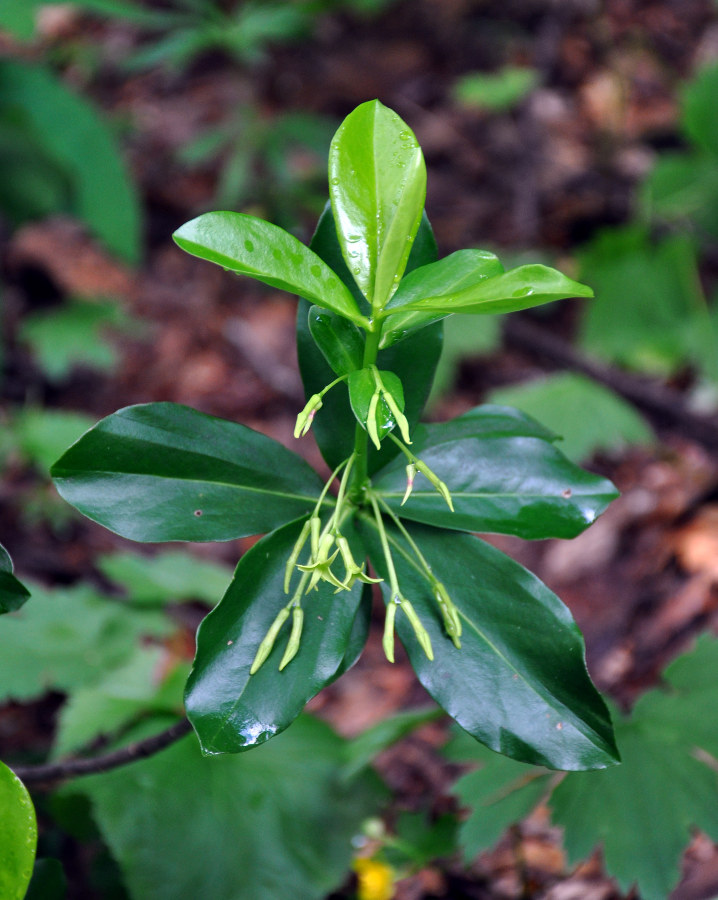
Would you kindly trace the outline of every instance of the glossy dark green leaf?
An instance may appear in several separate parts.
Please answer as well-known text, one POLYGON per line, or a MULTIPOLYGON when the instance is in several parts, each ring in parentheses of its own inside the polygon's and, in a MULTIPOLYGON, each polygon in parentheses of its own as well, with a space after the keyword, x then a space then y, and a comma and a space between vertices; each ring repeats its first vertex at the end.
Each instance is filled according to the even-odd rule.
MULTIPOLYGON (((441 351, 442 337, 442 324, 438 323, 424 329, 396 346, 379 352, 377 366, 393 372, 403 381, 405 394, 405 414, 411 426, 417 422, 425 404, 441 351)), ((353 452, 355 420, 349 403, 346 385, 340 384, 325 396, 323 406, 312 424, 312 432, 328 465, 333 468, 353 452)), ((298 361, 307 398, 321 390, 336 377, 310 335, 307 317, 309 306, 305 301, 300 301, 297 324, 298 361)), ((353 282, 341 256, 330 207, 328 205, 319 221, 311 246, 313 250, 329 264, 351 288, 353 282)), ((436 258, 436 246, 428 219, 424 215, 407 266, 407 272, 436 258)), ((387 440, 379 453, 371 445, 369 449, 369 472, 376 471, 399 451, 387 440)), ((364 303, 355 284, 353 290, 360 303, 364 303)))
POLYGON ((430 299, 445 298, 475 287, 482 282, 503 273, 505 268, 494 254, 484 250, 469 249, 458 251, 445 258, 415 270, 403 279, 388 305, 388 310, 397 310, 385 322, 381 343, 381 347, 387 347, 403 339, 413 331, 449 314, 453 311, 449 309, 442 313, 429 309, 401 309, 404 305, 430 299))
MULTIPOLYGON (((350 404, 357 420, 366 430, 369 419, 372 398, 377 390, 376 383, 372 369, 365 368, 352 372, 348 379, 348 385, 350 404)), ((380 440, 388 434, 396 425, 395 417, 384 399, 380 396, 374 413, 378 436, 380 440)), ((402 383, 392 372, 380 371, 379 375, 385 388, 392 396, 402 412, 405 407, 402 383)))
POLYGON ((330 194, 341 252, 353 277, 369 303, 382 308, 402 277, 421 220, 426 191, 426 171, 422 152, 412 132, 396 113, 375 100, 359 105, 342 123, 331 144, 329 156, 330 194))
POLYGON ((59 493, 85 515, 123 536, 137 541, 219 541, 269 531, 281 523, 311 511, 322 486, 320 479, 304 461, 275 441, 240 424, 225 421, 174 403, 156 403, 127 407, 103 419, 74 444, 50 470, 59 493))
POLYGON ((241 558, 233 580, 220 604, 205 618, 198 632, 196 658, 186 691, 187 714, 197 733, 205 753, 239 752, 263 743, 286 728, 299 714, 310 698, 335 678, 346 657, 354 623, 362 596, 362 585, 358 581, 350 592, 335 594, 332 586, 324 582, 302 600, 305 616, 300 651, 280 673, 278 666, 282 658, 289 633, 289 623, 281 631, 269 657, 253 676, 249 672, 259 646, 280 610, 290 600, 283 590, 285 565, 303 523, 294 522, 266 536, 241 558))
POLYGON ((12 612, 22 607, 30 595, 30 591, 13 575, 13 564, 10 556, 4 547, 0 544, 0 615, 5 613, 12 612))
POLYGON ((238 274, 247 275, 269 285, 301 296, 324 308, 330 309, 357 322, 364 321, 351 294, 339 277, 313 252, 285 230, 258 218, 235 212, 212 212, 199 216, 184 225, 173 234, 174 240, 186 252, 217 264, 238 274))
POLYGON ((1 855, 0 874, 0 896, 5 900, 23 900, 32 875, 37 841, 37 823, 32 801, 24 785, 12 771, 0 762, 0 834, 0 851, 1 855))
POLYGON ((353 323, 331 311, 317 306, 311 306, 308 315, 309 330, 317 346, 336 375, 344 375, 362 367, 364 350, 364 338, 361 332, 353 323))
POLYGON ((156 755, 110 772, 78 781, 72 788, 90 796, 94 819, 120 867, 130 897, 139 900, 323 900, 345 881, 353 852, 352 839, 360 830, 362 821, 378 813, 384 794, 374 777, 365 772, 358 784, 345 785, 339 780, 345 744, 324 722, 302 715, 287 732, 251 753, 210 759, 201 757, 196 740, 190 735, 156 755))
POLYGON ((416 311, 446 315, 451 313, 480 314, 506 313, 526 309, 561 299, 576 297, 593 297, 593 292, 590 288, 571 279, 554 269, 538 264, 523 266, 485 279, 477 284, 433 296, 420 296, 421 292, 417 284, 418 297, 397 303, 397 294, 389 301, 388 310, 397 306, 403 311, 416 311))
MULTIPOLYGON (((476 537, 411 525, 409 530, 436 577, 443 582, 462 619, 461 649, 457 649, 446 634, 428 582, 418 571, 404 541, 390 530, 395 565, 402 593, 410 600, 430 636, 435 660, 430 661, 420 646, 406 617, 398 610, 395 625, 419 679, 431 696, 468 732, 490 748, 518 760, 564 770, 600 768, 614 764, 618 759, 607 709, 587 674, 583 639, 568 609, 544 584, 517 563, 476 537)), ((362 523, 362 533, 375 568, 382 577, 388 576, 375 525, 362 523)), ((380 585, 387 601, 391 590, 385 581, 380 585)))
POLYGON ((572 538, 587 528, 618 494, 610 481, 580 468, 570 461, 549 441, 535 436, 494 436, 483 434, 452 438, 458 426, 450 422, 445 425, 425 426, 417 433, 411 448, 448 487, 453 499, 454 511, 450 510, 444 500, 423 475, 417 474, 412 494, 404 505, 400 506, 406 487, 404 460, 395 459, 375 478, 375 488, 393 509, 404 518, 440 527, 477 532, 498 532, 530 539, 553 537, 572 538))

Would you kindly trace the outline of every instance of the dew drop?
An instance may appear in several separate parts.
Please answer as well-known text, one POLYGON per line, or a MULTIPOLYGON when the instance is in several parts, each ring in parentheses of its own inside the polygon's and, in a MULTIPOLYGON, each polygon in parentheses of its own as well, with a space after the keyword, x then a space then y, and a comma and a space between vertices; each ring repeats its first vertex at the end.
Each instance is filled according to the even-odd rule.
POLYGON ((282 259, 282 253, 278 249, 274 248, 272 252, 273 256, 276 260, 281 261, 282 259))
POLYGON ((330 182, 332 185, 337 185, 340 183, 340 179, 337 177, 335 177, 331 179, 330 182))
POLYGON ((530 287, 524 287, 517 290, 512 293, 512 297, 516 298, 533 295, 534 289, 530 287))
POLYGON ((358 267, 354 267, 352 270, 353 274, 358 275, 360 272, 360 268, 358 267))
POLYGON ((245 240, 244 243, 245 249, 249 252, 253 252, 254 248, 254 244, 249 240, 245 240))
POLYGON ((356 234, 351 234, 347 236, 347 240, 352 243, 355 243, 361 240, 361 236, 356 234))
POLYGON ((317 265, 312 265, 310 269, 311 274, 318 279, 321 275, 321 270, 319 266, 317 265))

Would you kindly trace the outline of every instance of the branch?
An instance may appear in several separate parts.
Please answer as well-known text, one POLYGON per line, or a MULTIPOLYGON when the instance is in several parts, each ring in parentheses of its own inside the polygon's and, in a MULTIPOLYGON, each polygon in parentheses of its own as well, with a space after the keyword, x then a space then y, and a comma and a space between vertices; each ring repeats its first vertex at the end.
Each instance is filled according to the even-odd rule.
POLYGON ((696 414, 687 409, 680 394, 662 385, 603 364, 586 357, 562 339, 550 334, 543 328, 527 320, 516 317, 507 317, 504 327, 504 342, 523 351, 545 357, 562 367, 579 372, 605 385, 644 411, 660 424, 680 429, 681 434, 713 450, 718 449, 718 421, 696 414))
POLYGON ((105 772, 113 769, 153 755, 169 746, 187 734, 192 729, 187 719, 182 719, 166 730, 143 740, 128 745, 120 749, 101 756, 83 759, 70 759, 56 763, 24 766, 9 766, 20 780, 27 784, 53 781, 105 772))

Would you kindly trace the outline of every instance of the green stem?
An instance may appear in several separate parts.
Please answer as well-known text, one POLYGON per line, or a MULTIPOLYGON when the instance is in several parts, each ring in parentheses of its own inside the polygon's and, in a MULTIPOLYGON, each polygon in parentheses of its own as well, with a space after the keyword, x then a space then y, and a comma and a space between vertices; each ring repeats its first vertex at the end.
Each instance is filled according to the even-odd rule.
MULTIPOLYGON (((352 500, 358 503, 362 501, 368 477, 368 433, 358 422, 355 429, 354 465, 352 483, 349 493, 352 500)), ((375 364, 378 353, 382 327, 378 326, 375 331, 368 331, 364 349, 363 366, 365 368, 375 364)))

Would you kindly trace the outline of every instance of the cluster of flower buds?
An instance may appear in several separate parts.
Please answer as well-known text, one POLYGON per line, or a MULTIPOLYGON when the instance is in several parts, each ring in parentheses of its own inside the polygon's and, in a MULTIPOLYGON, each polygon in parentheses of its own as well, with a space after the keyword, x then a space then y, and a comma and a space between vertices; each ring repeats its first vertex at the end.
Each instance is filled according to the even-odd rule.
MULTIPOLYGON (((267 659, 285 623, 292 616, 291 630, 286 649, 279 666, 280 671, 293 659, 299 648, 303 624, 302 597, 318 587, 320 580, 334 586, 336 592, 351 590, 356 581, 372 584, 383 580, 366 574, 365 564, 359 565, 353 557, 349 541, 341 532, 342 521, 354 510, 348 508, 347 487, 355 458, 353 454, 333 472, 320 496, 313 513, 304 524, 286 563, 284 582, 284 594, 289 594, 295 570, 300 573, 299 582, 289 602, 281 609, 260 645, 250 671, 253 675, 267 659), (324 522, 322 516, 329 488, 341 471, 341 478, 331 514, 324 522), (309 552, 304 563, 299 560, 308 544, 309 552), (337 560, 344 569, 337 571, 337 560)), ((374 518, 382 545, 388 576, 391 600, 387 603, 383 642, 384 653, 389 661, 394 662, 394 629, 397 612, 401 610, 411 625, 417 640, 429 659, 434 660, 430 637, 411 603, 400 590, 379 502, 384 506, 385 512, 411 549, 419 564, 418 568, 429 583, 443 620, 445 631, 456 647, 460 647, 461 625, 460 616, 444 585, 435 578, 430 567, 402 524, 389 507, 369 489, 367 494, 374 511, 374 518)), ((408 421, 402 410, 403 402, 400 386, 396 397, 375 365, 365 371, 371 389, 370 371, 374 382, 364 426, 374 445, 380 450, 382 438, 388 434, 407 457, 407 487, 401 506, 410 498, 417 474, 423 474, 453 511, 453 502, 447 485, 420 459, 405 446, 411 443, 408 421), (396 424, 404 441, 390 432, 396 424), (383 416, 378 415, 379 403, 384 403, 383 416), (392 418, 387 420, 386 409, 392 418)), ((341 376, 311 397, 297 418, 294 437, 304 436, 309 430, 316 414, 322 407, 324 393, 349 376, 341 376)), ((386 378, 392 378, 391 373, 383 373, 386 378)))

